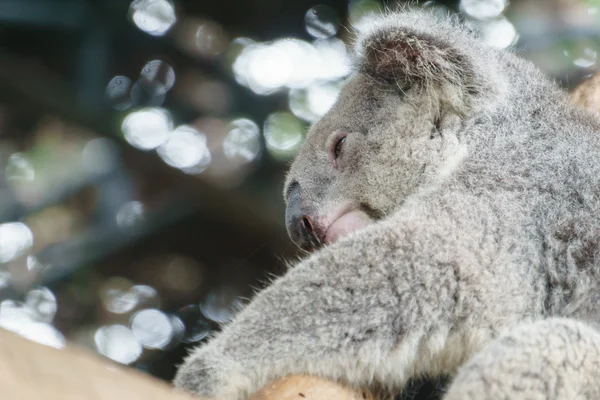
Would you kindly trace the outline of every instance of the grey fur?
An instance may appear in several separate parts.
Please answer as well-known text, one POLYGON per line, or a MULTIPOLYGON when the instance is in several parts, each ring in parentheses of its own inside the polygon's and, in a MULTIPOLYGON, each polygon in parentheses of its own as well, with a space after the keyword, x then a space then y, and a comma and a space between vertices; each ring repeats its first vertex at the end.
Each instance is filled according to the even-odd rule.
POLYGON ((501 399, 505 400, 520 399, 542 400, 549 399, 560 399, 579 400, 600 398, 600 335, 597 331, 575 320, 550 318, 529 324, 524 324, 500 337, 473 357, 460 371, 444 400, 501 399))
POLYGON ((363 208, 374 223, 313 253, 259 294, 214 340, 194 351, 177 374, 176 386, 208 398, 242 400, 272 379, 295 373, 313 374, 359 386, 380 385, 392 392, 401 389, 409 378, 425 374, 460 374, 448 393, 448 399, 503 398, 559 399, 576 392, 582 398, 599 398, 600 346, 598 300, 600 237, 600 121, 571 105, 565 93, 530 64, 505 51, 494 50, 454 20, 438 20, 426 11, 409 11, 383 17, 357 41, 357 71, 346 85, 333 109, 311 128, 306 143, 291 168, 287 183, 295 182, 320 213, 342 202, 363 208), (350 133, 337 167, 331 165, 328 138, 340 129, 350 133))

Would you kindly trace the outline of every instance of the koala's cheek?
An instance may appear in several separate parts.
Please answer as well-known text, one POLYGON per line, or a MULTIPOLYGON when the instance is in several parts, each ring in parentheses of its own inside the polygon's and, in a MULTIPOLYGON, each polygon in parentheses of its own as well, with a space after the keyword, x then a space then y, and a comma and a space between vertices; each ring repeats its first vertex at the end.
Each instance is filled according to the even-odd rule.
POLYGON ((326 243, 332 243, 343 237, 361 229, 372 223, 371 219, 363 212, 359 210, 354 210, 345 214, 334 222, 331 225, 327 231, 326 238, 326 243))

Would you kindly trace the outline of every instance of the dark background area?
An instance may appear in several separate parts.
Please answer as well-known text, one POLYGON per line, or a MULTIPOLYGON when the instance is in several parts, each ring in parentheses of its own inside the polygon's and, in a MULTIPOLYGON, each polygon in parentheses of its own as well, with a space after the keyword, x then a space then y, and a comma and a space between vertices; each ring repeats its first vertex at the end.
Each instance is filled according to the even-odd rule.
MULTIPOLYGON (((405 2, 369 0, 336 1, 274 0, 249 1, 229 0, 0 0, 0 326, 58 348, 69 340, 119 362, 169 381, 187 350, 203 341, 229 319, 270 277, 285 272, 285 262, 298 256, 285 231, 281 191, 286 168, 311 123, 329 107, 350 69, 344 43, 351 43, 354 29, 385 8, 393 9, 405 2)), ((489 42, 499 47, 513 46, 569 90, 598 69, 597 54, 600 50, 600 1, 594 0, 467 0, 419 2, 441 13, 459 13, 469 23, 481 28, 489 42)))

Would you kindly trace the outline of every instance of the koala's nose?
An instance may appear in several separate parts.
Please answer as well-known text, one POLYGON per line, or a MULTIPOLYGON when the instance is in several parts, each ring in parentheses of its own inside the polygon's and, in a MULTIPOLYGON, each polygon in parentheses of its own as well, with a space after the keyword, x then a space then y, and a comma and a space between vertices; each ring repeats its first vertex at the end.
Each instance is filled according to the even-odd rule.
POLYGON ((286 224, 289 235, 293 242, 303 249, 309 251, 319 248, 323 243, 323 229, 315 220, 315 207, 302 198, 301 189, 297 184, 289 194, 286 212, 286 224))

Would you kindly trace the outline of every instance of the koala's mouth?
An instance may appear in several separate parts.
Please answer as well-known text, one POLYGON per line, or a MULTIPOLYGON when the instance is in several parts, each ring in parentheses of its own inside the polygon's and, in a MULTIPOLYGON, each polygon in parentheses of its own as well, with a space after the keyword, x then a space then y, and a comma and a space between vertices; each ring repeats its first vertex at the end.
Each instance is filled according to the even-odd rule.
POLYGON ((342 212, 329 226, 326 230, 324 237, 325 244, 330 244, 335 242, 341 238, 361 229, 373 222, 370 216, 359 208, 355 208, 342 212))

